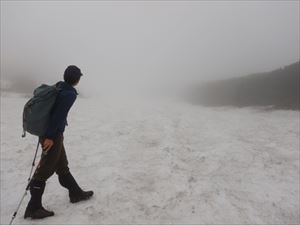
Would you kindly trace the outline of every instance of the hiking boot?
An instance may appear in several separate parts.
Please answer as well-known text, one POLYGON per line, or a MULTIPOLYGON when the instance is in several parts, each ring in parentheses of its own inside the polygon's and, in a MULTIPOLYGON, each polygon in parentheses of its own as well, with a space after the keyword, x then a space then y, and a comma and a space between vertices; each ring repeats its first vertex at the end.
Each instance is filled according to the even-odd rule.
POLYGON ((69 194, 70 200, 71 203, 75 203, 80 201, 87 200, 94 194, 93 191, 83 191, 79 186, 74 178, 70 172, 64 175, 59 175, 58 178, 61 185, 69 190, 69 194))
POLYGON ((46 183, 45 181, 41 181, 33 179, 32 181, 31 179, 29 186, 30 190, 31 198, 27 206, 25 211, 24 218, 30 217, 33 219, 39 219, 51 216, 55 215, 54 214, 54 212, 44 209, 42 205, 42 195, 43 195, 46 183))
POLYGON ((47 217, 54 216, 54 212, 53 211, 49 211, 43 208, 43 207, 32 211, 29 207, 27 207, 24 215, 24 219, 29 218, 27 217, 31 217, 33 219, 41 219, 47 217))
POLYGON ((82 192, 75 194, 71 194, 69 195, 70 199, 71 204, 72 203, 75 203, 81 201, 87 200, 93 195, 93 191, 82 191, 82 192))

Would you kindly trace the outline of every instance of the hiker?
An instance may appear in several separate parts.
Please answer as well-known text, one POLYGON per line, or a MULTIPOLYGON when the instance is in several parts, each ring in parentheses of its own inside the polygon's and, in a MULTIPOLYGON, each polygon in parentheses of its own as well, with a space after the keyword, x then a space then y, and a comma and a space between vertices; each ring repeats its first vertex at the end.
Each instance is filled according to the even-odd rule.
POLYGON ((93 191, 83 191, 76 182, 69 170, 67 157, 63 142, 64 138, 63 134, 67 123, 67 116, 70 109, 75 101, 78 94, 74 87, 79 83, 80 78, 82 75, 81 70, 77 67, 73 65, 67 67, 64 73, 64 81, 61 81, 55 84, 60 89, 52 109, 48 128, 45 135, 39 137, 39 141, 43 149, 41 159, 33 176, 29 184, 31 197, 26 209, 24 216, 24 218, 30 217, 34 219, 39 219, 55 215, 54 212, 44 209, 42 205, 42 195, 43 195, 47 179, 52 176, 55 171, 58 176, 59 183, 64 187, 68 189, 69 193, 70 202, 75 203, 80 201, 89 199, 93 195, 93 191))

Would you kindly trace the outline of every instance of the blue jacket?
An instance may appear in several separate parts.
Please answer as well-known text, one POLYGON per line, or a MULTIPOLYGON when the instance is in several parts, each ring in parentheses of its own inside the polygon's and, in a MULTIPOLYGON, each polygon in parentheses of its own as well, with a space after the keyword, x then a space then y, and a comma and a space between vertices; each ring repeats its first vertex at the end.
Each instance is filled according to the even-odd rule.
POLYGON ((45 137, 50 139, 54 139, 59 135, 57 134, 63 133, 67 124, 67 116, 69 111, 76 99, 78 94, 75 88, 65 82, 61 81, 56 84, 56 85, 60 90, 58 94, 54 105, 51 112, 50 120, 49 125, 46 132, 45 137))

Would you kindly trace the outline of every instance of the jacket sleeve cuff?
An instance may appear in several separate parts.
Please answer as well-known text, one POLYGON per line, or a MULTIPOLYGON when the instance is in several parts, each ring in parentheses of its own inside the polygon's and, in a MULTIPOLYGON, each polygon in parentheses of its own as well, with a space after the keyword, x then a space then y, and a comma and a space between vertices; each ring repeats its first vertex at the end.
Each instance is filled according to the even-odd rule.
POLYGON ((51 133, 46 133, 44 137, 48 139, 54 140, 56 136, 55 134, 51 133))

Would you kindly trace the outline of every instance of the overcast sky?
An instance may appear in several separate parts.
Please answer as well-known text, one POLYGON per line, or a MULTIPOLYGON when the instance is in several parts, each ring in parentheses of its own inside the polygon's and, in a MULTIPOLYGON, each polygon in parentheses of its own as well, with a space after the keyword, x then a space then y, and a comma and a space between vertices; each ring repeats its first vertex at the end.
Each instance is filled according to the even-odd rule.
POLYGON ((182 84, 209 79, 214 79, 245 75, 251 73, 267 71, 292 63, 299 60, 299 1, 157 1, 153 2, 147 1, 140 2, 134 1, 61 1, 1 1, 1 79, 18 74, 35 77, 38 81, 51 83, 61 79, 64 70, 67 65, 74 64, 80 67, 84 75, 79 88, 88 93, 95 89, 100 93, 106 89, 118 89, 122 86, 129 89, 135 86, 143 87, 149 85, 182 84))

